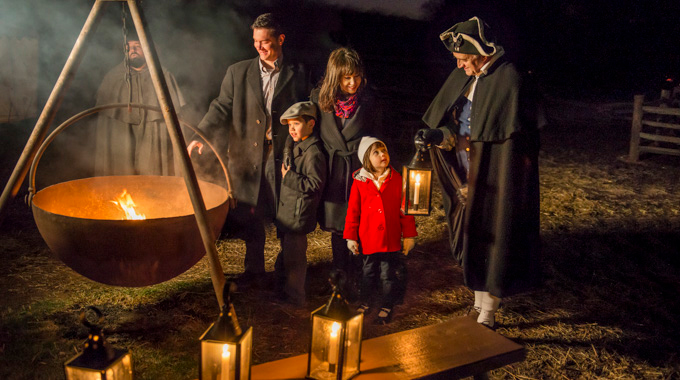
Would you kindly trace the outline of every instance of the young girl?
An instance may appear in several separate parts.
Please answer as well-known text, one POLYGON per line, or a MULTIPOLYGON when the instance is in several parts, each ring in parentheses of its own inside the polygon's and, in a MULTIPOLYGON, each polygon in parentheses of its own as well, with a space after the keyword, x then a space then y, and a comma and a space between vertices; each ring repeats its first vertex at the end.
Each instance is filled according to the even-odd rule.
POLYGON ((347 246, 355 255, 363 254, 363 275, 361 283, 360 297, 361 305, 358 310, 364 312, 369 310, 370 301, 378 275, 382 283, 381 308, 376 321, 379 325, 389 323, 397 295, 395 269, 400 259, 399 253, 406 255, 414 246, 417 234, 414 217, 404 215, 401 210, 402 176, 390 166, 390 158, 384 143, 373 137, 362 137, 357 153, 361 160, 363 167, 354 173, 343 236, 347 241, 347 246), (403 248, 401 242, 404 237, 403 248))
POLYGON ((360 263, 354 264, 343 237, 344 223, 352 180, 351 174, 361 167, 361 158, 357 158, 356 154, 361 138, 370 135, 375 135, 375 131, 380 128, 380 112, 366 84, 364 66, 357 52, 349 48, 342 47, 334 50, 329 56, 326 71, 319 87, 312 91, 311 100, 319 106, 320 112, 317 124, 324 147, 327 153, 328 171, 327 181, 319 209, 319 225, 323 230, 331 232, 331 243, 333 258, 333 268, 346 271, 349 282, 348 297, 352 297, 354 292, 354 282, 358 280, 360 263))

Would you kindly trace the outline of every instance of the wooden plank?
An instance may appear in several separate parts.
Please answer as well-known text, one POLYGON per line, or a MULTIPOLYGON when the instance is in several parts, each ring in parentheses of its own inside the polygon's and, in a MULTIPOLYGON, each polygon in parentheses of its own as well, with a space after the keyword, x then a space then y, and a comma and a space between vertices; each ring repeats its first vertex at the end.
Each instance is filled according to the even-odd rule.
POLYGON ((642 153, 646 152, 649 153, 662 154, 680 156, 680 149, 664 148, 660 147, 646 146, 640 146, 640 152, 642 153))
POLYGON ((634 95, 634 103, 632 119, 630 140, 629 147, 629 155, 628 160, 631 162, 638 162, 639 157, 640 134, 642 127, 642 123, 644 95, 634 95))
POLYGON ((643 112, 663 115, 680 116, 680 108, 657 107, 647 106, 643 106, 642 108, 643 112))
POLYGON ((648 120, 644 120, 643 119, 642 124, 647 126, 664 128, 680 130, 680 124, 667 123, 655 121, 648 120))
MULTIPOLYGON (((467 317, 459 317, 439 324, 414 329, 367 340, 362 343, 362 352, 361 373, 355 379, 361 380, 414 379, 456 379, 483 373, 524 359, 525 351, 522 346, 479 324, 474 319, 467 317)), ((258 365, 252 368, 252 380, 263 380, 304 379, 307 367, 307 354, 258 365)))
POLYGON ((646 133, 640 133, 640 138, 642 138, 648 140, 664 142, 678 144, 680 144, 680 138, 671 136, 666 136, 654 134, 646 133))

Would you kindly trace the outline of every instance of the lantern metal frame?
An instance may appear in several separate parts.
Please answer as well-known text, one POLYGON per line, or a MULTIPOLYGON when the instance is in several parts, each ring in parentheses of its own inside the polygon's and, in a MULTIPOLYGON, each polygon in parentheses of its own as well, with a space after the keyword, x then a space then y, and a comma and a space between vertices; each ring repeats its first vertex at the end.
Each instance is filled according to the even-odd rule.
POLYGON ((427 150, 422 150, 418 149, 409 164, 403 167, 402 176, 403 183, 402 190, 402 210, 405 215, 424 216, 430 216, 432 208, 432 193, 433 169, 430 157, 430 152, 427 150), (423 174, 426 178, 422 180, 426 183, 428 188, 425 193, 426 197, 426 205, 421 206, 422 202, 415 202, 415 199, 422 199, 420 195, 422 192, 420 182, 411 187, 411 174, 423 174))
POLYGON ((333 292, 328 302, 311 313, 311 322, 312 329, 310 338, 306 377, 307 379, 328 380, 348 380, 360 374, 361 351, 363 328, 363 313, 350 310, 349 306, 341 291, 345 281, 344 272, 335 270, 331 274, 330 282, 333 288, 333 292), (333 326, 334 324, 338 326, 334 332, 332 328, 327 329, 323 326, 333 326), (322 365, 328 364, 327 371, 319 365, 314 366, 315 362, 322 365), (357 368, 350 373, 345 373, 345 368, 357 368), (331 363, 331 356, 335 357, 335 363, 331 363), (353 342, 357 343, 354 347, 349 348, 353 342), (326 343, 325 335, 329 335, 329 339, 326 343), (317 333, 324 337, 319 339, 317 333), (334 354, 331 354, 332 350, 336 350, 334 354), (337 334, 333 337, 333 332, 337 334))
POLYGON ((236 285, 231 282, 226 282, 223 290, 224 304, 217 320, 209 326, 199 339, 201 343, 199 362, 199 380, 211 380, 216 379, 219 372, 220 380, 249 380, 251 376, 252 356, 252 327, 247 328, 244 333, 239 324, 231 299, 231 295, 236 289, 236 285), (214 345, 222 346, 222 355, 224 355, 224 348, 228 348, 229 356, 229 372, 225 375, 223 371, 224 356, 220 359, 220 371, 209 373, 218 367, 213 363, 215 368, 204 368, 204 360, 208 351, 214 345))
POLYGON ((64 372, 67 380, 74 379, 84 379, 88 378, 104 380, 132 380, 132 360, 130 352, 125 349, 114 348, 107 343, 104 336, 102 328, 97 325, 103 321, 103 315, 100 310, 90 305, 85 311, 81 312, 80 319, 81 323, 89 328, 88 338, 84 345, 84 350, 64 363, 64 372), (87 320, 87 311, 93 311, 97 318, 96 323, 92 323, 87 320))

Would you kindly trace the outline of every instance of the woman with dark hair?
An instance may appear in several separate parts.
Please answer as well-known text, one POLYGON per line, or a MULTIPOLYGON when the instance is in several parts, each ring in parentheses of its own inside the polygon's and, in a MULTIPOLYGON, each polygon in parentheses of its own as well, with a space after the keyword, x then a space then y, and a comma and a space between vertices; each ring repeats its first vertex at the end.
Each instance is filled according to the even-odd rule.
POLYGON ((318 105, 320 110, 318 123, 321 138, 327 154, 328 170, 327 182, 319 210, 319 222, 321 229, 332 232, 331 239, 333 258, 333 269, 341 269, 347 273, 351 290, 360 273, 360 260, 353 260, 346 242, 343 238, 344 224, 352 182, 352 173, 362 167, 356 153, 361 139, 365 136, 377 136, 380 129, 380 113, 369 91, 367 91, 364 66, 357 52, 350 48, 342 47, 331 52, 324 76, 318 87, 312 91, 311 100, 318 105))

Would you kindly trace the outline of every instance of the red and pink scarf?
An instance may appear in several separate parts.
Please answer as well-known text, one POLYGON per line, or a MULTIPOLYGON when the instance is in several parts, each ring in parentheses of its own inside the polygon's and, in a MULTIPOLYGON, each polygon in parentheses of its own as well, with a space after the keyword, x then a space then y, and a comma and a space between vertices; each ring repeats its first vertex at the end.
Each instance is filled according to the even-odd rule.
POLYGON ((335 115, 342 118, 348 118, 352 117, 355 112, 357 108, 357 102, 358 94, 354 94, 345 100, 339 100, 341 99, 336 100, 335 109, 335 115))

